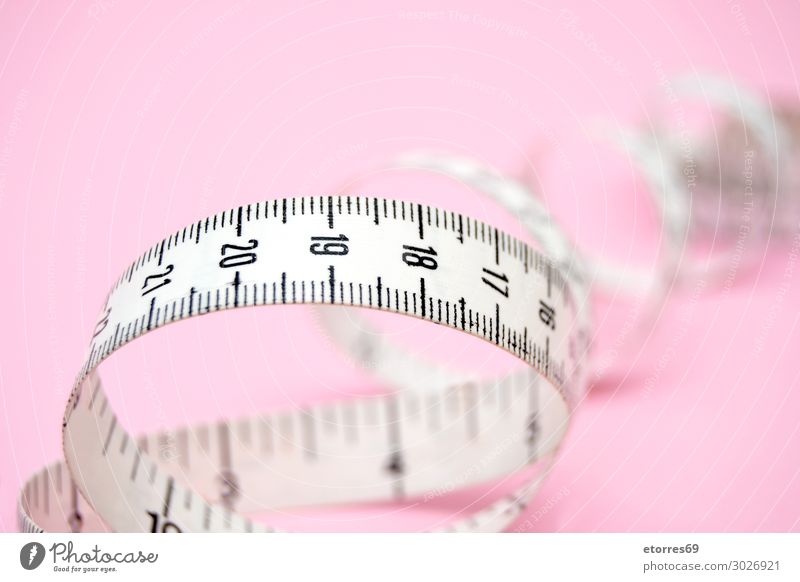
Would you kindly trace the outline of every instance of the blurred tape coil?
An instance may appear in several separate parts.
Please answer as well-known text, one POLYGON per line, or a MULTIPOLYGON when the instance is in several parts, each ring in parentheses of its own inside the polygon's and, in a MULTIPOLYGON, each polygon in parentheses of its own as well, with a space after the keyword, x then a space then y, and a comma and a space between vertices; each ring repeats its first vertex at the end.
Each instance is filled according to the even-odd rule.
MULTIPOLYGON (((296 505, 334 504, 422 497, 510 475, 529 465, 546 465, 557 449, 585 384, 584 355, 589 322, 579 288, 549 259, 522 242, 467 216, 415 203, 353 196, 324 196, 276 200, 239 207, 196 222, 156 244, 134 262, 114 284, 99 317, 86 358, 68 402, 63 424, 64 461, 45 467, 24 485, 18 508, 23 531, 272 531, 248 517, 252 512, 296 505), (172 322, 212 312, 245 307, 306 303, 334 311, 347 306, 360 306, 417 317, 480 337, 528 363, 524 370, 496 380, 474 381, 456 377, 445 388, 432 387, 432 372, 417 369, 417 380, 385 396, 312 406, 292 412, 228 421, 135 438, 124 429, 104 392, 97 367, 106 357, 136 338, 172 322), (158 444, 173 438, 179 454, 169 457, 158 444)), ((534 494, 545 473, 539 471, 513 493, 477 510, 469 508, 440 529, 451 531, 500 531, 509 525, 534 494)), ((398 369, 395 352, 365 342, 341 327, 337 336, 349 348, 398 369)))

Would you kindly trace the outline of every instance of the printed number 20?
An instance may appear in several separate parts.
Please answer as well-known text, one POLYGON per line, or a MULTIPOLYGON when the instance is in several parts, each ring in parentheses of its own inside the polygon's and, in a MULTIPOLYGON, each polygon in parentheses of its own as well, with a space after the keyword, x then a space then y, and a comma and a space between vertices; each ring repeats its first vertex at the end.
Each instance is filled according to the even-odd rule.
POLYGON ((246 245, 223 244, 221 250, 223 256, 218 265, 223 268, 237 267, 254 263, 257 257, 255 252, 240 252, 233 254, 229 254, 230 251, 251 251, 258 247, 258 241, 254 239, 250 239, 246 245))

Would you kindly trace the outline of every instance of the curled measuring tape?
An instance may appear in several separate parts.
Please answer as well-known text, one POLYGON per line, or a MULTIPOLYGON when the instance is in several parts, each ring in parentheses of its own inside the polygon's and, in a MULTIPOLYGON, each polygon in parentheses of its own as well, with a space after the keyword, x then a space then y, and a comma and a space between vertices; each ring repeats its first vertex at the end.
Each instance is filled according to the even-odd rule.
MULTIPOLYGON (((575 401, 583 391, 577 321, 579 308, 568 279, 541 253, 490 226, 463 215, 415 203, 348 196, 281 199, 243 206, 194 223, 150 248, 123 273, 108 295, 63 418, 63 461, 44 468, 25 484, 19 500, 20 527, 25 531, 272 531, 247 515, 267 509, 312 504, 334 504, 422 497, 452 486, 463 487, 510 475, 552 456, 563 439, 575 401), (428 394, 404 390, 378 397, 309 406, 296 411, 196 426, 134 439, 119 422, 103 390, 97 366, 113 352, 139 336, 173 322, 216 311, 254 306, 306 303, 333 308, 360 306, 417 317, 471 334, 514 354, 528 366, 497 380, 465 382, 428 394), (178 455, 164 455, 160 442, 173 438, 178 455)), ((495 531, 505 529, 526 505, 544 475, 538 473, 506 496, 436 529, 451 531, 495 531)))
MULTIPOLYGON (((574 386, 585 386, 588 356, 592 322, 591 306, 589 300, 590 288, 583 258, 547 209, 530 189, 520 182, 502 174, 478 160, 466 156, 438 150, 415 150, 403 153, 387 162, 373 167, 371 173, 389 171, 412 172, 430 172, 442 175, 473 188, 498 204, 514 217, 567 279, 574 295, 578 313, 575 332, 576 348, 581 356, 576 359, 580 365, 574 372, 574 386)), ((419 390, 421 377, 425 392, 441 389, 454 382, 470 382, 473 377, 417 357, 388 339, 356 312, 352 313, 341 310, 325 310, 320 312, 322 324, 340 347, 348 353, 359 366, 368 368, 386 384, 404 390, 419 390)), ((340 193, 347 195, 354 186, 361 188, 363 180, 352 180, 340 193)))
MULTIPOLYGON (((731 269, 760 260, 763 244, 750 244, 754 238, 767 240, 794 232, 800 212, 800 198, 794 161, 798 156, 798 129, 792 126, 792 111, 773 110, 769 102, 744 87, 714 76, 685 75, 669 81, 671 96, 668 103, 679 126, 677 130, 657 126, 653 131, 605 129, 604 136, 629 156, 646 182, 662 217, 666 231, 660 283, 696 284, 700 278, 720 284, 729 280, 731 269), (702 101, 705 127, 698 129, 689 125, 687 109, 693 101, 702 101), (713 242, 713 251, 697 257, 691 248, 693 238, 713 242), (713 113, 719 114, 722 118, 715 121, 713 113)), ((659 117, 670 117, 665 110, 659 117)))
MULTIPOLYGON (((798 135, 792 119, 797 110, 774 107, 769 100, 744 86, 713 75, 687 76, 676 78, 674 85, 677 95, 685 100, 702 98, 709 107, 719 110, 722 115, 721 128, 712 136, 700 136, 695 171, 697 178, 695 220, 702 228, 726 229, 735 233, 742 227, 743 206, 747 205, 751 216, 748 226, 761 237, 779 236, 794 232, 800 211, 800 196, 795 163, 798 153, 798 135)), ((675 155, 678 168, 688 165, 675 155)), ((681 144, 674 144, 673 149, 677 151, 681 144)))

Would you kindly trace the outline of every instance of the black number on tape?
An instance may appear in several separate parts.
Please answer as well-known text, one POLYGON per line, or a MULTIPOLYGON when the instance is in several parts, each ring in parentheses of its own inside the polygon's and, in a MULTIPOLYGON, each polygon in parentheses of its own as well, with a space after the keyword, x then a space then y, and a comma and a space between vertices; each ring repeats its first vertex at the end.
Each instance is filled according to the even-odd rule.
POLYGON ((168 520, 164 520, 163 524, 159 524, 160 520, 160 515, 154 512, 148 511, 147 513, 150 517, 152 521, 151 529, 151 533, 182 533, 182 529, 173 522, 168 520))
POLYGON ((334 237, 328 236, 317 236, 311 237, 311 241, 320 241, 311 243, 310 249, 311 253, 317 255, 346 255, 350 252, 346 242, 350 241, 345 234, 334 237))
POLYGON ((483 272, 490 275, 491 279, 482 276, 482 281, 505 297, 509 298, 509 289, 508 284, 509 280, 507 275, 497 273, 486 268, 483 268, 483 272), (494 280, 505 283, 502 287, 497 283, 494 280))
POLYGON ((553 330, 555 330, 556 324, 555 320, 556 314, 554 307, 550 306, 542 300, 540 300, 540 304, 539 315, 541 321, 553 330))
POLYGON ((104 313, 102 318, 98 322, 96 326, 92 337, 95 338, 103 332, 107 326, 109 321, 111 311, 111 307, 108 307, 104 313))
POLYGON ((223 244, 221 250, 223 256, 218 265, 223 268, 237 267, 255 263, 257 256, 252 250, 258 247, 258 241, 254 239, 250 239, 247 245, 223 244), (250 252, 241 252, 234 254, 226 254, 230 251, 252 251, 250 252))
POLYGON ((402 253, 402 259, 408 266, 415 267, 422 267, 431 270, 437 269, 438 263, 434 257, 438 255, 437 254, 433 247, 423 248, 408 245, 404 245, 403 248, 406 252, 402 253))
POLYGON ((154 291, 159 288, 171 283, 171 279, 165 277, 174 271, 174 264, 169 264, 164 272, 147 276, 142 287, 142 297, 154 291), (157 281, 161 281, 151 287, 149 286, 157 281))

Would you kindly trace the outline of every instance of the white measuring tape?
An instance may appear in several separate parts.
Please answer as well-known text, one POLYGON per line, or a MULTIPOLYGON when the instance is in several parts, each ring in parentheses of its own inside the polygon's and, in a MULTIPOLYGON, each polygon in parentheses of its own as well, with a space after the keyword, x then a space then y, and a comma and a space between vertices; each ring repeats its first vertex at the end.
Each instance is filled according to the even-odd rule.
MULTIPOLYGON (((126 270, 109 293, 63 419, 64 461, 45 468, 24 484, 18 508, 23 531, 271 531, 247 516, 255 512, 283 507, 419 498, 452 486, 464 487, 511 475, 553 456, 565 433, 574 404, 583 390, 582 307, 568 277, 538 251, 490 226, 457 213, 409 202, 349 196, 282 199, 244 206, 198 221, 155 245, 126 270), (441 390, 402 390, 383 396, 306 407, 301 410, 196 426, 135 438, 121 426, 103 390, 96 367, 112 353, 135 338, 168 323, 211 312, 242 307, 306 303, 336 310, 350 304, 422 318, 479 337, 517 356, 528 366, 499 380, 456 382, 441 390), (163 442, 173 438, 178 455, 165 457, 163 442)), ((453 531, 495 531, 504 529, 523 510, 544 475, 540 473, 486 508, 464 512, 439 529, 453 531)))
POLYGON ((685 99, 704 100, 724 116, 720 132, 700 145, 697 162, 698 198, 706 204, 694 204, 696 216, 694 220, 706 228, 713 227, 731 230, 735 233, 742 225, 742 211, 744 194, 749 192, 752 216, 749 226, 761 237, 783 236, 794 232, 800 213, 800 194, 796 162, 799 149, 797 128, 792 126, 792 110, 783 111, 774 108, 769 101, 748 88, 713 75, 687 76, 676 79, 675 86, 678 96, 685 99))
MULTIPOLYGON (((638 130, 606 131, 616 145, 629 155, 645 180, 663 218, 667 235, 664 239, 665 261, 660 275, 681 284, 694 284, 699 278, 725 281, 733 262, 738 265, 745 240, 756 236, 761 239, 779 238, 795 231, 800 211, 800 181, 794 163, 800 153, 797 128, 790 125, 792 112, 775 111, 767 101, 748 89, 718 77, 693 74, 675 78, 669 84, 674 96, 669 106, 677 108, 675 114, 684 126, 680 133, 657 128, 652 133, 638 130), (699 131, 690 129, 685 120, 690 101, 701 101, 710 110, 722 114, 721 126, 717 127, 708 112, 704 115, 711 128, 699 131), (685 249, 693 233, 715 240, 722 239, 715 247, 713 253, 702 258, 694 257, 685 249), (734 242, 726 241, 725 237, 739 239, 734 242)), ((750 262, 759 260, 761 250, 758 245, 746 245, 754 248, 743 258, 750 262)))
MULTIPOLYGON (((575 296, 578 313, 575 335, 577 349, 581 355, 588 355, 592 323, 591 305, 589 299, 590 287, 583 258, 547 209, 532 191, 519 181, 504 175, 478 160, 465 156, 437 150, 416 150, 406 152, 383 164, 374 167, 372 171, 430 172, 442 175, 466 185, 489 197, 515 218, 567 279, 575 296)), ((455 382, 467 382, 475 379, 459 371, 432 364, 415 356, 394 343, 379 335, 378 331, 356 312, 346 313, 341 310, 327 310, 321 312, 323 324, 339 346, 346 350, 360 366, 369 368, 388 385, 405 390, 417 390, 422 376, 426 391, 442 389, 455 382)), ((588 365, 583 357, 577 360, 582 364, 575 372, 575 386, 584 386, 588 365)), ((355 180, 339 192, 346 195, 355 186, 362 188, 362 181, 355 180)))

